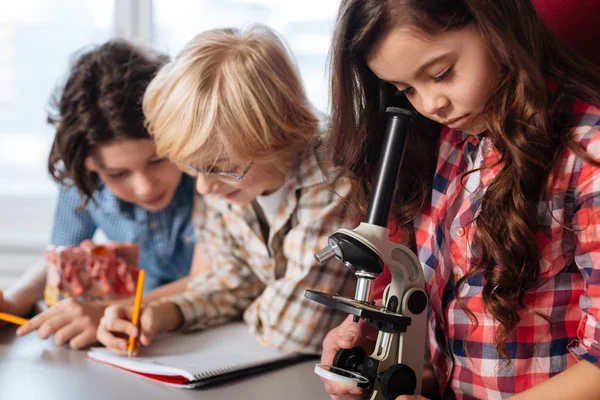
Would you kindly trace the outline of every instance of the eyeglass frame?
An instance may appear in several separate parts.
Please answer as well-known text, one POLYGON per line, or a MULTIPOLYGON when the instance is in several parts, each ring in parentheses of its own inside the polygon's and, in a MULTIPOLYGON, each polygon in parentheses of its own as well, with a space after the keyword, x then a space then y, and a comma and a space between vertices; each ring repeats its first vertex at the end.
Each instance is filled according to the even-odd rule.
POLYGON ((221 172, 223 171, 216 172, 206 171, 202 171, 190 165, 189 164, 185 165, 186 169, 192 174, 196 176, 199 175, 218 176, 223 177, 234 180, 237 182, 241 182, 248 172, 255 161, 252 161, 244 170, 240 175, 230 172, 221 172))

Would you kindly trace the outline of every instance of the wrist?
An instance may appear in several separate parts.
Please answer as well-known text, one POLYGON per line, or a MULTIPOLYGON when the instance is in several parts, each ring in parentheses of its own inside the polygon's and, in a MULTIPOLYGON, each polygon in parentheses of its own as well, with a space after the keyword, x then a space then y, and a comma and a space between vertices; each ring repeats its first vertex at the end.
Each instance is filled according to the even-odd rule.
POLYGON ((11 314, 15 315, 22 316, 26 315, 33 307, 35 300, 30 296, 26 293, 20 292, 11 292, 7 291, 4 295, 2 306, 2 311, 11 314))
POLYGON ((162 301, 154 302, 149 305, 154 307, 159 317, 159 323, 157 329, 159 333, 173 331, 180 327, 183 322, 183 316, 178 306, 174 303, 168 300, 164 300, 162 301))

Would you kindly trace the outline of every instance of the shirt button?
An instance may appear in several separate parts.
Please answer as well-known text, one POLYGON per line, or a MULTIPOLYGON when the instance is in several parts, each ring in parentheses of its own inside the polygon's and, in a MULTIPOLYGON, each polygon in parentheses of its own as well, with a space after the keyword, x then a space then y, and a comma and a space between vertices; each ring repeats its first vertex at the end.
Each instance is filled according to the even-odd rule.
POLYGON ((439 324, 441 330, 444 330, 445 326, 443 322, 441 322, 440 325, 439 324))
POLYGON ((150 228, 153 230, 157 230, 159 226, 159 225, 158 221, 154 220, 152 220, 150 224, 150 228))
POLYGON ((456 230, 456 234, 461 237, 464 236, 465 232, 464 228, 460 227, 459 226, 456 230))
POLYGON ((459 281, 461 277, 460 276, 458 273, 455 273, 454 276, 454 282, 458 282, 458 279, 459 281))

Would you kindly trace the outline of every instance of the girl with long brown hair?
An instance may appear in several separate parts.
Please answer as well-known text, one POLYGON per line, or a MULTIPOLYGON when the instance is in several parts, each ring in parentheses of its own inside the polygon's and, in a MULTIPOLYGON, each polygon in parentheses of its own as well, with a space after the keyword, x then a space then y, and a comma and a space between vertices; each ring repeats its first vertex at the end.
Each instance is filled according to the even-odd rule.
MULTIPOLYGON (((405 154, 393 214, 423 264, 431 306, 429 334, 432 366, 439 385, 431 394, 451 398, 504 398, 521 393, 514 398, 596 398, 600 392, 600 269, 600 172, 600 72, 563 45, 542 22, 529 0, 343 0, 337 22, 332 51, 332 128, 324 147, 341 175, 351 175, 355 184, 355 201, 364 206, 380 144, 380 114, 393 102, 415 110, 417 115, 405 154)), ((324 344, 323 362, 330 363, 335 350, 365 343, 366 327, 348 321, 328 334, 324 344)), ((332 396, 351 396, 352 391, 329 382, 326 387, 332 396)))

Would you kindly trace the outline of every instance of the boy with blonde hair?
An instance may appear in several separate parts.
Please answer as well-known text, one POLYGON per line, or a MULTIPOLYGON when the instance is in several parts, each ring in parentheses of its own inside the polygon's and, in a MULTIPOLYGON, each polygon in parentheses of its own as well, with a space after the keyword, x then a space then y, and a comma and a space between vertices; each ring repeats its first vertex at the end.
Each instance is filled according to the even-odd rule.
POLYGON ((149 345, 155 333, 179 329, 203 329, 243 318, 260 342, 288 351, 319 354, 326 333, 343 319, 343 315, 304 299, 304 291, 308 288, 351 296, 353 273, 338 262, 318 267, 312 255, 327 244, 327 236, 340 227, 354 228, 358 217, 346 200, 350 190, 349 181, 341 181, 332 187, 326 183, 316 156, 316 148, 320 134, 319 121, 305 95, 298 73, 284 44, 273 31, 263 26, 255 26, 245 30, 221 29, 208 31, 195 37, 172 62, 163 67, 146 91, 143 104, 149 130, 156 140, 158 154, 166 155, 184 170, 197 177, 197 188, 204 200, 196 212, 198 241, 204 248, 208 271, 197 276, 182 294, 164 298, 145 307, 140 331, 130 323, 131 309, 122 305, 107 309, 97 337, 107 346, 120 353, 125 353, 126 341, 118 334, 139 335, 142 345, 149 345))

